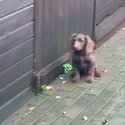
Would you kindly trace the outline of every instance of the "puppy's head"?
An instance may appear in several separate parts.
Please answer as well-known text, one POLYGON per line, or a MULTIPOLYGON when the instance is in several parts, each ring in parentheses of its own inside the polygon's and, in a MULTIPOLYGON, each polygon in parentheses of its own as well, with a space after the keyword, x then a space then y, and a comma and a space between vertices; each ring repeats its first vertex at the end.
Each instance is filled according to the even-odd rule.
POLYGON ((83 50, 85 53, 89 53, 93 52, 94 44, 94 43, 89 36, 82 34, 73 34, 70 40, 71 40, 71 46, 72 50, 79 51, 83 50))

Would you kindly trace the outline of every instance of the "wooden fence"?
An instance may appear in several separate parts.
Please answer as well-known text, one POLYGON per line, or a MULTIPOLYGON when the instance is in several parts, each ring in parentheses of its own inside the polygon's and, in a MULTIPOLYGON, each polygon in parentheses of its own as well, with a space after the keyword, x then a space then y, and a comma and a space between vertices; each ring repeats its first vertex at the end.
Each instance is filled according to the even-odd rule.
POLYGON ((125 21, 125 0, 96 0, 96 7, 95 22, 95 37, 97 42, 107 35, 109 33, 116 27, 121 23, 124 21, 125 21))
POLYGON ((34 42, 33 33, 33 15, 34 9, 33 0, 20 0, 22 1, 16 0, 4 0, 0 1, 0 123, 9 116, 13 113, 21 106, 26 103, 28 99, 31 99, 31 95, 30 88, 32 82, 33 66, 33 40, 34 42))
POLYGON ((0 123, 13 113, 20 107, 24 104, 33 96, 31 90, 31 86, 32 82, 36 85, 40 84, 40 82, 49 81, 53 79, 62 72, 62 65, 60 69, 60 67, 63 63, 69 59, 70 45, 69 41, 69 37, 74 33, 82 33, 90 35, 92 38, 97 40, 96 43, 123 21, 125 20, 125 11, 124 0, 0 0, 0 123), (35 77, 37 81, 33 82, 34 79, 35 77))

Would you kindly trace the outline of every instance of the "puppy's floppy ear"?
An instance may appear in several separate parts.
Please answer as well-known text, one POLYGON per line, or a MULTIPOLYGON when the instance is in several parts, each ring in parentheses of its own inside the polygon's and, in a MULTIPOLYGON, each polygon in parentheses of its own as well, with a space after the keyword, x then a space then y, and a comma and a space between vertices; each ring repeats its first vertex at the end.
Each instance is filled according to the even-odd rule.
POLYGON ((94 46, 94 42, 89 36, 85 36, 86 45, 85 49, 86 53, 90 53, 93 52, 94 46))

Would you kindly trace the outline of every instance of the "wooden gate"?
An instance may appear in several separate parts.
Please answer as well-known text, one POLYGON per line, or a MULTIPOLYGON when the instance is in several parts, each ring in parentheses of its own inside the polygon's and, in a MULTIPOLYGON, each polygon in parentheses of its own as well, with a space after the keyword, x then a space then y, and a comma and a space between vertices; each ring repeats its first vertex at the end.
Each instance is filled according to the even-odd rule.
POLYGON ((69 53, 70 49, 69 44, 69 37, 74 33, 81 33, 88 34, 93 37, 93 30, 94 8, 94 1, 92 0, 37 0, 35 3, 35 9, 36 7, 35 16, 35 71, 39 72, 39 73, 42 78, 46 78, 44 77, 51 72, 64 62, 69 59, 69 53))

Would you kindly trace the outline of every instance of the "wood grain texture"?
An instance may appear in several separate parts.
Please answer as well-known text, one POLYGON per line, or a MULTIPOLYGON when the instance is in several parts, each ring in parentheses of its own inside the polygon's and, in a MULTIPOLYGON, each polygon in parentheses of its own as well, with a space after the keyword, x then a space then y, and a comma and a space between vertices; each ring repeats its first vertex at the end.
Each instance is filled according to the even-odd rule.
POLYGON ((10 0, 12 1, 8 0, 3 0, 1 1, 0 2, 0 17, 4 16, 18 10, 30 5, 35 1, 33 0, 10 0))
POLYGON ((0 32, 0 37, 1 37, 10 32, 17 29, 18 28, 32 21, 33 19, 33 5, 31 5, 27 7, 15 12, 8 15, 4 17, 0 18, 0 27, 1 25, 0 32))
POLYGON ((97 1, 96 5, 97 3, 96 8, 96 24, 98 24, 102 21, 108 16, 113 14, 119 7, 120 9, 120 5, 121 7, 124 3, 125 5, 125 0, 97 0, 97 1))
POLYGON ((9 34, 6 34, 2 37, 0 37, 0 54, 2 54, 7 51, 24 42, 32 37, 33 37, 33 22, 31 22, 27 23, 28 24, 21 26, 23 27, 20 27, 13 31, 8 33, 9 34))
POLYGON ((32 53, 33 53, 33 39, 31 39, 17 46, 9 51, 8 51, 0 56, 0 64, 1 68, 0 66, 0 72, 1 72, 6 69, 18 62, 24 58, 32 53))

